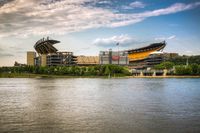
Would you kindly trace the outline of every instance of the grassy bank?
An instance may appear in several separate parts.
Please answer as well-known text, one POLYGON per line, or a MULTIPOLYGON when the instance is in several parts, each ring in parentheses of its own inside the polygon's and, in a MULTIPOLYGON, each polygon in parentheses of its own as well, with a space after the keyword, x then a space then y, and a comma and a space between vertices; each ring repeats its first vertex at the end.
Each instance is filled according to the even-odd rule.
POLYGON ((63 78, 74 77, 93 77, 91 78, 100 77, 108 77, 108 75, 112 77, 119 77, 130 76, 131 74, 128 69, 127 67, 115 65, 96 65, 94 66, 60 66, 42 67, 34 66, 14 67, 0 67, 0 77, 4 77, 13 78, 15 77, 20 78, 33 78, 38 77, 55 78, 59 77, 63 78))
POLYGON ((1 73, 0 76, 0 78, 117 78, 128 77, 124 75, 120 75, 106 76, 92 76, 94 75, 86 76, 80 76, 78 75, 76 76, 72 75, 74 76, 70 75, 55 75, 49 74, 51 75, 45 74, 39 74, 23 73, 1 73))
POLYGON ((55 75, 39 74, 23 73, 1 73, 0 76, 0 78, 200 78, 200 76, 192 75, 185 75, 179 76, 181 75, 176 75, 160 76, 131 76, 121 75, 105 76, 78 76, 62 75, 55 75))
POLYGON ((200 65, 194 64, 186 66, 173 66, 173 64, 169 62, 165 62, 158 65, 153 69, 158 70, 162 70, 164 69, 173 70, 172 72, 168 73, 170 75, 164 76, 132 76, 131 71, 127 66, 111 65, 105 65, 85 66, 60 66, 42 67, 34 66, 14 67, 0 67, 0 78, 111 78, 118 78, 122 77, 135 78, 183 78, 194 78, 192 77, 199 78, 200 76, 200 65))

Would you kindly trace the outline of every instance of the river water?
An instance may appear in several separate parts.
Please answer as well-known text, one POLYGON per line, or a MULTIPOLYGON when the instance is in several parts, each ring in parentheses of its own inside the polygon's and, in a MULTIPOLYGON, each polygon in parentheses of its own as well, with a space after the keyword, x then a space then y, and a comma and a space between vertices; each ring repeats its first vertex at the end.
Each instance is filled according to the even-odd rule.
POLYGON ((200 79, 192 79, 188 78, 180 79, 177 78, 165 79, 160 78, 156 79, 140 78, 130 79, 89 79, 85 78, 53 79, 16 78, 10 79, 2 78, 0 81, 0 132, 20 132, 51 133, 74 132, 121 133, 172 133, 200 133, 200 79))

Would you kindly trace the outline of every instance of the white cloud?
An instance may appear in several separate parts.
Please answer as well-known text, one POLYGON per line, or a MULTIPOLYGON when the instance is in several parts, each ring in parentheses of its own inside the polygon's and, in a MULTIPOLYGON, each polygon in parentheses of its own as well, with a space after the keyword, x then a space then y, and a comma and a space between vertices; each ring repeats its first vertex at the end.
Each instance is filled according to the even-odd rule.
POLYGON ((164 15, 175 13, 187 10, 194 8, 198 6, 200 6, 200 2, 195 2, 197 3, 188 4, 178 3, 174 4, 171 6, 167 8, 161 9, 156 10, 142 13, 142 16, 145 17, 150 17, 164 15))
POLYGON ((102 0, 104 1, 99 1, 98 4, 112 4, 112 2, 107 0, 102 0))
POLYGON ((177 37, 175 35, 171 35, 173 36, 168 37, 168 40, 171 40, 177 37))
POLYGON ((0 45, 0 57, 9 57, 14 55, 6 52, 7 50, 8 52, 8 47, 4 46, 1 44, 0 45))
POLYGON ((176 36, 174 35, 167 37, 158 37, 154 39, 157 41, 161 41, 168 40, 172 40, 176 38, 176 36))
POLYGON ((8 53, 0 53, 0 57, 10 57, 15 55, 8 53))
POLYGON ((105 47, 115 46, 118 42, 120 46, 125 46, 129 45, 135 41, 135 40, 134 38, 129 36, 130 35, 121 35, 119 36, 114 36, 107 38, 98 38, 93 41, 93 44, 98 46, 105 47))
MULTIPOLYGON (((100 2, 97 0, 58 0, 60 1, 52 0, 40 0, 42 1, 34 0, 16 0, 7 3, 0 7, 0 37, 13 36, 26 37, 30 35, 41 35, 54 34, 58 35, 63 34, 82 31, 87 29, 103 27, 117 27, 124 26, 137 23, 143 21, 148 18, 151 17, 170 14, 182 11, 187 10, 200 6, 200 2, 193 3, 189 4, 177 3, 166 8, 143 12, 141 13, 123 14, 118 12, 114 12, 112 9, 108 9, 101 7, 97 7, 92 4, 86 4, 91 3, 100 2)), ((142 7, 142 4, 136 1, 132 6, 138 6, 142 7)))
POLYGON ((188 50, 186 51, 185 52, 189 54, 194 53, 192 51, 188 50))
POLYGON ((135 8, 144 8, 146 6, 143 2, 137 1, 130 3, 130 7, 135 8))
POLYGON ((129 10, 137 8, 143 8, 147 5, 145 3, 138 1, 134 1, 136 2, 133 2, 128 5, 122 5, 121 8, 125 10, 129 10))

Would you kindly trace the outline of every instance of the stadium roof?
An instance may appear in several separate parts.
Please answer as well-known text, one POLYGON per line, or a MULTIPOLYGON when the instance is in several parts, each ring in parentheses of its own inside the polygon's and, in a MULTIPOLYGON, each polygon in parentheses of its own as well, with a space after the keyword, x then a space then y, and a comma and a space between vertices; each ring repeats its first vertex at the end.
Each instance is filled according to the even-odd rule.
POLYGON ((43 38, 36 42, 36 45, 35 43, 34 47, 38 54, 42 54, 55 53, 58 51, 53 45, 57 43, 60 43, 60 41, 49 39, 49 37, 45 38, 47 39, 43 38))
POLYGON ((166 47, 166 42, 165 41, 158 43, 154 43, 147 46, 135 49, 127 50, 129 54, 130 53, 134 53, 146 51, 156 49, 160 49, 158 50, 164 49, 165 45, 166 47))

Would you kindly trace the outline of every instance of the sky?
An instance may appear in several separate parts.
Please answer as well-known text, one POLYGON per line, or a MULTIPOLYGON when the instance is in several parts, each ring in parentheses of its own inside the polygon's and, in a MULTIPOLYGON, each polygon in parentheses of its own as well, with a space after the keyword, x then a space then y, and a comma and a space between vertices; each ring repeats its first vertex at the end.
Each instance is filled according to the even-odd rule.
POLYGON ((26 51, 34 51, 33 47, 37 40, 48 36, 53 39, 61 41, 62 42, 54 46, 60 51, 70 51, 74 52, 74 55, 98 55, 100 50, 106 50, 111 49, 116 50, 118 49, 116 45, 119 41, 119 49, 124 50, 138 48, 156 42, 166 41, 167 45, 163 52, 176 52, 182 55, 200 55, 200 0, 0 0, 0 66, 13 66, 14 62, 26 63, 26 51))

